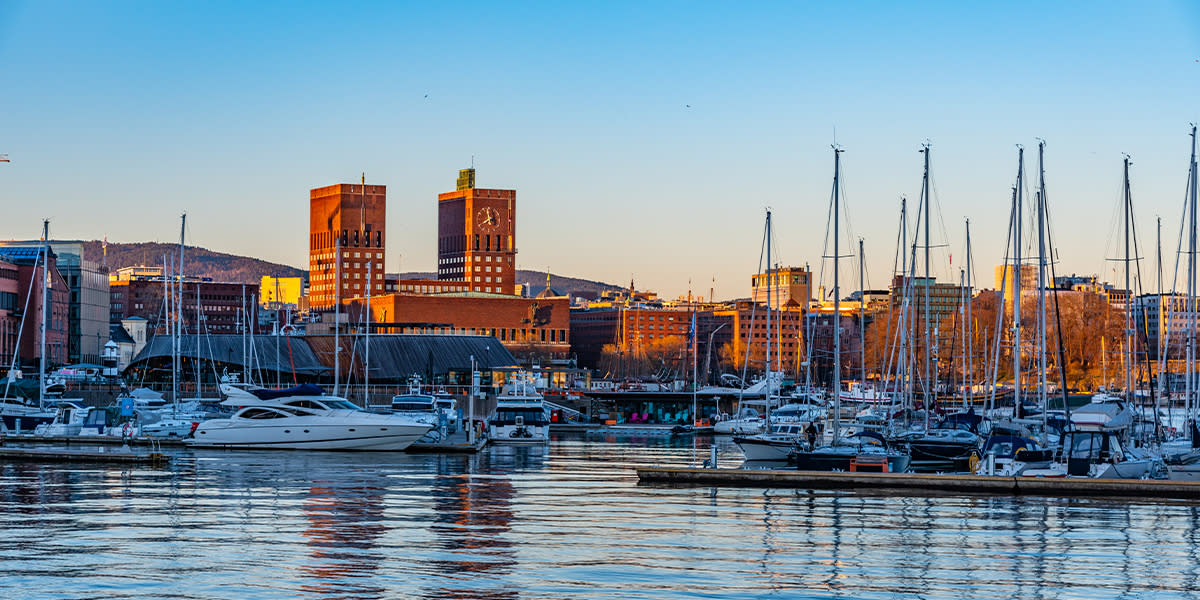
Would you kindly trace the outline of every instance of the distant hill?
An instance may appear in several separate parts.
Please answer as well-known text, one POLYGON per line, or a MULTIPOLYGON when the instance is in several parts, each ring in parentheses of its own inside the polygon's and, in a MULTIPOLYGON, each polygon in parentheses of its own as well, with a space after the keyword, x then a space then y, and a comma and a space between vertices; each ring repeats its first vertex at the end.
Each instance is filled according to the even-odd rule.
MULTIPOLYGON (((619 286, 601 282, 550 274, 550 287, 563 294, 593 294, 598 295, 604 291, 623 289, 619 286)), ((544 289, 546 284, 546 272, 517 269, 514 283, 528 285, 532 291, 531 295, 535 295, 544 289)), ((408 272, 399 274, 400 279, 436 279, 436 272, 408 272)))
MULTIPOLYGON (((187 246, 185 254, 185 270, 187 274, 211 278, 215 281, 258 284, 262 276, 272 275, 282 277, 307 277, 307 271, 284 265, 243 256, 217 252, 202 248, 187 246)), ((133 243, 119 243, 109 242, 107 252, 107 262, 111 270, 132 266, 162 266, 164 255, 174 255, 178 250, 178 245, 155 242, 133 243)), ((622 289, 617 286, 601 282, 551 274, 551 287, 560 292, 570 294, 598 294, 604 291, 622 289)), ((516 270, 516 283, 529 285, 535 294, 545 287, 546 273, 529 270, 516 270)), ((100 263, 103 252, 100 241, 85 242, 85 256, 100 263)), ((432 272, 408 272, 399 274, 400 279, 435 279, 437 274, 432 272)))
MULTIPOLYGON (((185 274, 211 278, 215 281, 258 284, 263 275, 272 275, 282 277, 307 277, 307 271, 284 265, 247 257, 217 252, 198 247, 188 246, 185 251, 185 274)), ((109 242, 107 250, 107 262, 111 270, 132 266, 162 266, 164 255, 177 255, 178 245, 154 242, 136 243, 117 243, 109 242)), ((101 261, 103 254, 100 240, 85 242, 85 254, 89 260, 101 261)))

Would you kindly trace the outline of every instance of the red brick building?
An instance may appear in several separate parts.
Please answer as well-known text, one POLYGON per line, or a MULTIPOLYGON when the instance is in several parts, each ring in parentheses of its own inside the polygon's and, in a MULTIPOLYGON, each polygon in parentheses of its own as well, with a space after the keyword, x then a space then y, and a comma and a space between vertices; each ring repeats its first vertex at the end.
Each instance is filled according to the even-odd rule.
MULTIPOLYGON (((435 295, 396 294, 370 298, 372 332, 478 335, 493 335, 515 356, 522 359, 531 357, 552 359, 568 357, 570 352, 569 331, 570 327, 569 300, 565 298, 529 298, 480 295, 472 294, 435 295)), ((361 307, 365 299, 357 298, 347 302, 350 323, 363 323, 361 307)))
MULTIPOLYGON (((39 331, 42 318, 42 293, 48 292, 45 344, 47 366, 60 366, 68 363, 69 308, 70 288, 58 270, 56 254, 52 251, 48 254, 47 267, 49 286, 43 284, 43 269, 40 259, 42 247, 5 247, 0 250, 0 282, 0 292, 15 289, 16 297, 12 299, 13 309, 9 311, 0 310, 0 314, 7 312, 12 333, 19 330, 19 347, 14 338, 10 347, 16 347, 19 358, 18 364, 29 367, 36 367, 40 358, 41 341, 39 331), (14 287, 12 279, 14 266, 16 279, 14 287)), ((5 370, 10 362, 3 365, 5 370)))
POLYGON ((381 185, 338 184, 310 190, 310 235, 309 306, 313 311, 332 310, 337 297, 346 298, 365 295, 369 289, 372 294, 384 294, 385 221, 386 215, 386 187, 381 185))
POLYGON ((18 286, 19 276, 19 270, 16 264, 0 260, 0 369, 10 364, 16 348, 17 334, 21 322, 20 315, 24 305, 18 301, 24 296, 18 286))
POLYGON ((515 190, 475 188, 475 169, 461 170, 456 191, 439 194, 438 257, 438 279, 469 282, 471 291, 490 293, 515 294, 515 190))
MULTIPOLYGON (((215 282, 189 276, 182 284, 182 327, 184 333, 207 333, 214 334, 237 333, 241 331, 238 324, 243 309, 252 310, 252 297, 258 290, 254 284, 215 282)), ((140 317, 148 320, 150 331, 160 331, 164 321, 164 283, 160 270, 158 276, 140 275, 131 278, 110 280, 110 323, 119 323, 131 317, 140 317)))
POLYGON ((802 339, 803 312, 801 307, 792 305, 782 310, 770 310, 771 327, 767 329, 768 308, 764 305, 756 305, 748 301, 739 301, 731 308, 715 311, 713 316, 728 319, 735 334, 732 338, 732 350, 740 362, 745 356, 749 344, 751 370, 763 368, 769 342, 772 370, 792 374, 798 373, 800 364, 804 359, 802 339))

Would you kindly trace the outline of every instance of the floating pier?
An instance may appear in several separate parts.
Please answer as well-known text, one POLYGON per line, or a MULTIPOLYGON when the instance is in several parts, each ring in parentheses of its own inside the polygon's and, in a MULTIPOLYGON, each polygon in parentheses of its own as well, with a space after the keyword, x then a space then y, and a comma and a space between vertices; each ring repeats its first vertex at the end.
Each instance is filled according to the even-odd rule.
POLYGON ((119 450, 115 451, 94 450, 37 448, 23 448, 1 447, 0 452, 0 459, 11 461, 17 460, 34 462, 87 463, 145 464, 156 465, 164 465, 169 462, 169 457, 163 453, 155 452, 140 454, 119 450))
POLYGON ((929 492, 977 494, 1100 497, 1138 497, 1148 499, 1200 499, 1200 483, 1164 480, 1016 477, 898 473, 827 472, 785 470, 715 469, 707 468, 649 467, 636 470, 641 483, 741 487, 770 487, 830 490, 869 489, 905 490, 911 492, 929 492))
POLYGON ((87 445, 91 446, 104 445, 163 446, 182 447, 186 445, 182 438, 174 437, 163 438, 147 437, 133 437, 127 438, 119 436, 96 435, 76 436, 39 436, 31 433, 21 434, 10 433, 3 436, 5 440, 13 442, 30 443, 49 443, 61 445, 87 445))
POLYGON ((457 441, 453 440, 448 440, 443 442, 431 443, 413 443, 405 449, 405 452, 412 453, 461 453, 465 454, 476 453, 483 449, 487 444, 489 440, 485 437, 481 437, 476 439, 474 443, 467 442, 465 439, 457 441))

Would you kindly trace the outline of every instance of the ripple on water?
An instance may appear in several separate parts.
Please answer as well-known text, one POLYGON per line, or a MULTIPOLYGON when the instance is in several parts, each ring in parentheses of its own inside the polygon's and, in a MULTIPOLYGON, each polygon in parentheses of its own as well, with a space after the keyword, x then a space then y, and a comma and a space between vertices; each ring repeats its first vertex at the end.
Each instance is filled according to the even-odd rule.
MULTIPOLYGON (((901 496, 797 490, 638 486, 634 468, 647 465, 693 465, 708 459, 711 440, 661 437, 578 436, 555 439, 548 448, 492 447, 475 457, 380 454, 179 451, 169 469, 0 465, 0 504, 7 521, 0 543, 0 597, 125 598, 643 598, 1192 598, 1200 586, 1200 514, 1195 506, 1030 498, 901 496)), ((735 446, 718 439, 719 461, 729 467, 741 460, 735 446)))

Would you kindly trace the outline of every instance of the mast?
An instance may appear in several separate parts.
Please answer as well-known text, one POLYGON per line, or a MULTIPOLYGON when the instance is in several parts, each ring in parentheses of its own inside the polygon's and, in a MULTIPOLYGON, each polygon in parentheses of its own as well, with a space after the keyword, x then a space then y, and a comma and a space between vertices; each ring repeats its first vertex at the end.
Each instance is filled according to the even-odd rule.
POLYGON ((371 302, 372 270, 375 257, 371 255, 369 236, 366 231, 364 215, 365 211, 365 171, 361 180, 360 227, 363 231, 362 237, 368 250, 368 270, 365 315, 365 338, 364 359, 365 363, 364 372, 364 408, 368 408, 370 397, 369 387, 370 381, 370 336, 371 302))
POLYGON ((766 261, 767 269, 766 273, 767 285, 766 329, 765 374, 766 380, 765 405, 766 418, 764 422, 764 433, 770 433, 770 418, 772 383, 771 374, 772 361, 771 348, 773 342, 771 312, 772 314, 772 288, 774 284, 772 269, 771 242, 772 225, 771 220, 771 212, 769 208, 766 212, 766 234, 765 238, 766 248, 766 261))
POLYGON ((1048 397, 1047 388, 1048 384, 1047 367, 1047 310, 1045 293, 1047 281, 1046 276, 1047 255, 1046 248, 1046 217, 1044 175, 1044 141, 1039 140, 1038 148, 1039 186, 1036 196, 1037 207, 1038 247, 1038 340, 1039 375, 1038 403, 1042 413, 1043 431, 1045 431, 1048 417, 1048 397))
POLYGON ((973 356, 971 349, 973 345, 971 307, 973 297, 972 290, 972 251, 970 233, 970 222, 968 217, 965 224, 966 236, 966 288, 965 292, 966 298, 965 330, 966 340, 964 346, 966 353, 966 365, 968 376, 967 381, 969 390, 973 393, 974 385, 973 356))
POLYGON ((930 223, 931 219, 929 193, 929 169, 931 145, 927 141, 919 152, 924 153, 924 171, 922 183, 922 192, 924 231, 924 270, 923 303, 924 337, 925 350, 924 357, 924 370, 923 407, 925 415, 925 429, 929 429, 929 414, 932 408, 933 399, 933 381, 931 377, 931 356, 933 348, 930 326, 931 318, 929 289, 932 283, 930 261, 930 223))
POLYGON ((43 224, 42 271, 41 309, 39 351, 39 410, 44 410, 46 383, 46 362, 45 358, 47 325, 48 295, 52 292, 48 277, 49 229, 49 219, 44 219, 43 224))
MULTIPOLYGON (((1156 222, 1156 263, 1157 273, 1156 282, 1157 286, 1156 315, 1157 320, 1156 351, 1155 404, 1155 415, 1160 414, 1161 402, 1163 396, 1164 352, 1166 342, 1162 326, 1163 318, 1162 258, 1161 237, 1161 217, 1157 217, 1156 222)), ((1160 437, 1158 441, 1162 441, 1160 437)))
POLYGON ((962 391, 962 408, 967 410, 967 381, 966 364, 968 352, 967 340, 966 313, 966 304, 969 297, 966 293, 966 278, 964 269, 960 269, 960 307, 958 312, 964 322, 961 331, 963 356, 960 368, 960 379, 959 384, 962 391))
POLYGON ((833 445, 837 445, 840 435, 840 401, 841 381, 840 364, 841 354, 840 315, 839 260, 839 210, 840 198, 839 194, 840 162, 841 149, 834 145, 835 168, 833 186, 833 216, 834 242, 833 251, 834 267, 833 271, 834 321, 833 331, 834 345, 834 353, 832 387, 834 401, 833 445))
MULTIPOLYGON (((335 244, 335 317, 334 321, 335 337, 334 357, 335 361, 333 396, 339 396, 340 371, 340 290, 343 284, 341 278, 340 266, 342 262, 342 254, 340 242, 341 238, 340 232, 334 230, 335 244)), ((341 214, 339 210, 339 222, 341 214)))
MULTIPOLYGON (((899 388, 901 392, 901 402, 907 416, 907 409, 911 407, 911 361, 909 360, 910 342, 908 334, 909 320, 909 299, 908 290, 911 284, 909 280, 909 255, 907 223, 907 197, 901 196, 901 243, 900 247, 902 282, 901 292, 902 296, 901 309, 897 327, 898 345, 898 355, 899 388)), ((906 415, 905 422, 909 422, 906 415)))
MULTIPOLYGON (((181 224, 179 248, 179 260, 177 266, 175 314, 176 329, 177 333, 174 344, 176 349, 176 364, 181 358, 181 352, 182 336, 184 332, 183 321, 183 264, 185 253, 185 247, 186 213, 182 213, 181 218, 181 224)), ((178 391, 176 388, 173 392, 173 412, 178 413, 178 391)), ((178 365, 173 365, 173 381, 178 382, 176 374, 178 365)))
POLYGON ((1023 196, 1023 146, 1018 146, 1019 154, 1015 192, 1013 249, 1014 255, 1013 296, 1013 351, 1014 395, 1014 416, 1021 417, 1021 317, 1020 312, 1022 287, 1021 282, 1021 212, 1023 196))
POLYGON ((1125 312, 1125 347, 1126 351, 1123 357, 1125 368, 1125 380, 1126 400, 1135 401, 1135 392, 1132 373, 1133 341, 1132 308, 1133 294, 1130 269, 1131 251, 1131 196, 1129 176, 1130 157, 1126 155, 1123 161, 1123 205, 1125 236, 1124 278, 1127 297, 1125 312))
MULTIPOLYGON (((1185 417, 1189 423, 1195 418, 1193 396, 1195 389, 1194 377, 1195 365, 1196 307, 1196 267, 1197 223, 1196 211, 1197 207, 1197 188, 1196 125, 1192 123, 1191 134, 1192 147, 1189 167, 1189 195, 1187 200, 1189 216, 1188 227, 1189 233, 1186 311, 1188 316, 1185 368, 1185 417)), ((1188 437, 1194 446, 1193 432, 1194 427, 1188 426, 1188 437)))
POLYGON ((863 238, 858 238, 859 254, 860 314, 859 313, 860 345, 861 381, 862 390, 865 394, 867 379, 866 345, 865 328, 865 267, 864 263, 865 259, 863 238))

